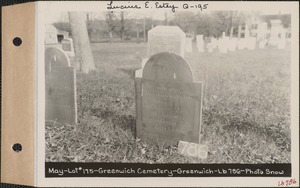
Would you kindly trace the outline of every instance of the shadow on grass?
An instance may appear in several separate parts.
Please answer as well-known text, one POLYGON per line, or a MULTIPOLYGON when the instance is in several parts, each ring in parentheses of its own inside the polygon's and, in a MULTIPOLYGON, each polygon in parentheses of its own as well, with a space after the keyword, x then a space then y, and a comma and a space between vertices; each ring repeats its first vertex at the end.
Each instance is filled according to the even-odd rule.
POLYGON ((135 136, 136 131, 135 127, 136 123, 136 118, 132 115, 120 115, 117 113, 113 111, 105 109, 99 108, 95 108, 91 110, 91 115, 107 120, 111 120, 112 123, 114 128, 121 128, 124 130, 130 130, 135 136))

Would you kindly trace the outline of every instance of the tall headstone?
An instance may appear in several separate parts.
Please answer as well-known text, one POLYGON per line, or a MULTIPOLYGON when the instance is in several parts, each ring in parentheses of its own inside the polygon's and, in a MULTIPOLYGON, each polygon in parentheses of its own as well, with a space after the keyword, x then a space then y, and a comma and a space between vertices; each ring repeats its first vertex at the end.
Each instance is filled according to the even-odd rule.
POLYGON ((70 66, 70 62, 68 56, 61 49, 53 47, 45 49, 45 84, 46 92, 45 90, 46 114, 46 120, 55 121, 60 123, 75 124, 77 123, 77 114, 76 91, 76 73, 75 68, 70 66))
POLYGON ((136 71, 135 83, 136 91, 136 136, 154 143, 173 145, 177 144, 180 140, 185 141, 199 143, 201 123, 202 105, 202 83, 193 81, 192 72, 187 62, 180 56, 173 53, 163 52, 151 56, 147 62, 143 70, 136 71))
POLYGON ((161 52, 172 52, 181 56, 184 57, 185 53, 185 44, 186 34, 177 26, 156 26, 156 27, 148 31, 148 51, 147 56, 150 57, 155 54, 161 52))
POLYGON ((192 38, 187 37, 185 41, 185 48, 186 46, 185 51, 188 52, 192 52, 192 38))
POLYGON ((197 47, 199 52, 204 52, 204 44, 203 35, 197 35, 196 38, 197 47))

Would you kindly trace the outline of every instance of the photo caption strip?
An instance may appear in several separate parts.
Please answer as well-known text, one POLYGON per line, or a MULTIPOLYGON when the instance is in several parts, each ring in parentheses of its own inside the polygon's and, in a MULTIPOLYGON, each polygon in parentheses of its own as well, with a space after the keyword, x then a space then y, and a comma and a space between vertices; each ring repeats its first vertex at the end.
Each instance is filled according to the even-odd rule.
POLYGON ((68 163, 50 162, 46 162, 45 170, 46 178, 65 177, 291 177, 291 164, 151 164, 129 163, 68 163))

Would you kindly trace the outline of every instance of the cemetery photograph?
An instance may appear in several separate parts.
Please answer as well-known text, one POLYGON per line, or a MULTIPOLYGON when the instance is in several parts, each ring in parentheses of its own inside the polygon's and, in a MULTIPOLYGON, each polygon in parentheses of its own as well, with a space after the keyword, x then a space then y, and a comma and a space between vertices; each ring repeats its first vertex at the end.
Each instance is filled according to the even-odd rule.
POLYGON ((44 37, 45 55, 45 144, 46 162, 99 162, 122 163, 204 163, 208 164, 221 163, 263 164, 268 163, 291 163, 291 15, 280 12, 246 11, 210 11, 206 12, 161 10, 156 12, 142 11, 63 12, 46 18, 44 37))

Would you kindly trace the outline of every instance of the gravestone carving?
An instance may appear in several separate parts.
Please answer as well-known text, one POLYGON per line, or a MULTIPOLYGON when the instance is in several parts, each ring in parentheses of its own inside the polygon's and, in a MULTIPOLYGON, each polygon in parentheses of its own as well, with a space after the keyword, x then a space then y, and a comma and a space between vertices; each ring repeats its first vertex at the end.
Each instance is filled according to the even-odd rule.
POLYGON ((187 62, 180 56, 173 53, 163 52, 154 55, 150 57, 142 71, 138 70, 136 73, 135 81, 136 93, 136 114, 137 118, 136 125, 136 136, 154 143, 167 144, 173 145, 178 143, 179 140, 198 143, 200 138, 199 136, 200 132, 202 101, 202 82, 194 82, 191 69, 187 62))
POLYGON ((45 116, 46 120, 55 121, 61 123, 74 124, 78 123, 77 122, 76 83, 76 72, 74 68, 70 66, 70 62, 68 57, 61 49, 53 47, 49 47, 51 48, 46 48, 45 53, 45 100, 46 106, 45 112, 46 112, 45 116))

